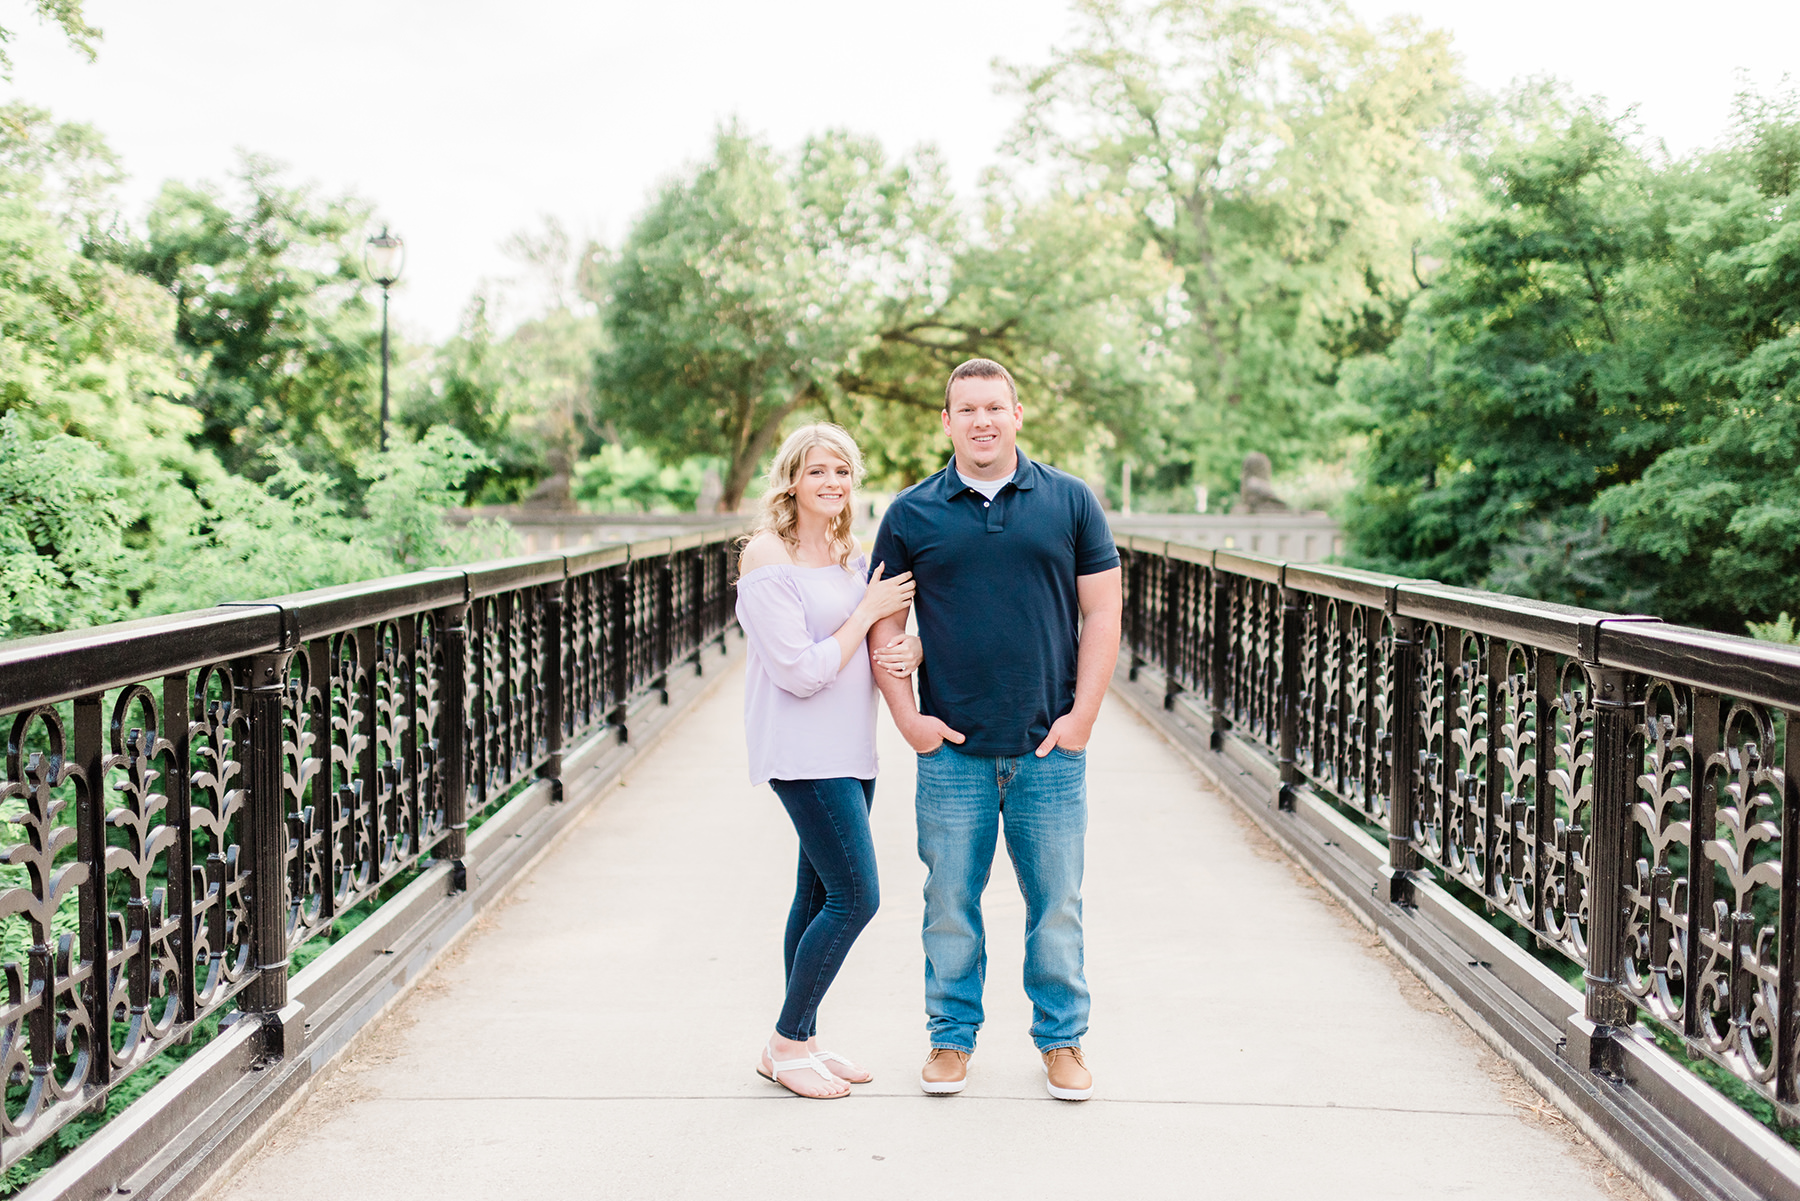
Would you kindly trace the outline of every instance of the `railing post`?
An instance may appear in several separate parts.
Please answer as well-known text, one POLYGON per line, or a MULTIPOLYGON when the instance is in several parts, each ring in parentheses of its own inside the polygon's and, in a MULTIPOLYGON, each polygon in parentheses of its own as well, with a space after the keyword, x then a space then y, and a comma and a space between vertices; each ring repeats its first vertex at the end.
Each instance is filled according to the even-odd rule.
POLYGON ((537 777, 551 781, 553 803, 564 800, 563 783, 561 779, 564 735, 564 632, 566 580, 556 580, 542 585, 541 627, 543 638, 542 686, 540 690, 542 710, 540 717, 545 740, 546 758, 537 771, 537 777))
POLYGON ((1391 592, 1388 604, 1392 634, 1390 657, 1394 693, 1389 709, 1388 751, 1387 758, 1389 797, 1389 861, 1382 873, 1388 882, 1388 901, 1397 904, 1410 904, 1413 896, 1411 875, 1420 865, 1413 835, 1415 816, 1415 773, 1419 752, 1420 688, 1420 653, 1417 622, 1394 612, 1395 602, 1391 592))
POLYGON ((633 586, 630 564, 612 569, 608 594, 610 633, 608 640, 609 660, 608 664, 609 686, 614 703, 607 718, 617 731, 618 742, 622 744, 628 741, 629 688, 630 684, 629 610, 632 603, 633 586))
POLYGON ((1295 790, 1300 781, 1296 751, 1300 686, 1300 643, 1302 628, 1300 616, 1300 591, 1286 587, 1284 567, 1282 588, 1281 675, 1278 697, 1278 750, 1279 786, 1276 798, 1277 809, 1293 810, 1295 790))
POLYGON ((1795 1062, 1800 1053, 1795 1041, 1800 1038, 1800 949, 1795 946, 1800 934, 1800 711, 1785 711, 1784 792, 1781 802, 1782 855, 1778 918, 1777 1000, 1779 1012, 1775 1034, 1777 1100, 1790 1104, 1800 1101, 1800 1089, 1796 1088, 1795 1062))
POLYGON ((285 860, 290 837, 283 804, 283 703, 292 649, 242 659, 238 684, 245 698, 248 752, 243 758, 246 798, 243 838, 250 861, 250 902, 252 961, 256 974, 241 993, 240 1006, 247 1013, 276 1014, 288 1003, 288 949, 286 944, 287 876, 285 860))
POLYGON ((1209 742, 1211 750, 1218 752, 1223 750, 1225 736, 1231 726, 1227 712, 1228 672, 1231 637, 1231 618, 1232 590, 1229 576, 1215 565, 1212 569, 1212 607, 1213 627, 1211 632, 1210 665, 1212 712, 1212 729, 1209 742))
POLYGON ((1135 682, 1138 678, 1140 669, 1143 663, 1142 652, 1146 614, 1144 557, 1134 549, 1126 549, 1128 594, 1127 635, 1130 653, 1128 673, 1128 680, 1135 682))
MULTIPOLYGON (((85 865, 87 878, 78 887, 79 957, 90 961, 92 975, 85 995, 93 1041, 85 1084, 106 1085, 111 1081, 112 1054, 107 905, 104 740, 103 693, 78 696, 73 703, 73 761, 81 769, 80 804, 76 812, 78 858, 85 865)), ((53 948, 58 936, 49 932, 45 943, 53 948)), ((49 1004, 46 996, 39 1004, 49 1004)))
POLYGON ((443 855, 452 863, 452 889, 463 892, 469 885, 466 862, 468 818, 467 804, 470 726, 467 711, 467 628, 469 605, 467 601, 437 610, 436 621, 442 648, 441 707, 439 713, 439 765, 444 797, 447 830, 443 855))
POLYGON ((1187 607, 1183 603, 1183 582, 1188 573, 1184 565, 1165 552, 1163 563, 1163 619, 1161 664, 1165 681, 1163 707, 1165 711, 1173 709, 1176 697, 1185 690, 1179 680, 1183 626, 1187 607))
POLYGON ((689 641, 692 648, 687 660, 693 664, 695 676, 704 675, 703 661, 705 593, 705 547, 697 547, 684 552, 688 568, 688 593, 687 618, 689 641))
MULTIPOLYGON (((1714 773, 1707 766, 1720 748, 1721 695, 1716 691, 1697 689, 1693 692, 1690 721, 1692 738, 1689 819, 1689 863, 1705 862, 1704 844, 1716 836, 1716 786, 1714 773)), ((1687 915, 1689 936, 1684 940, 1684 981, 1698 981, 1707 953, 1704 940, 1696 934, 1711 923, 1716 881, 1711 870, 1688 871, 1687 915)), ((1691 1002, 1683 1006, 1683 1032, 1689 1039, 1703 1036, 1702 1005, 1691 1002)), ((1800 778, 1800 773, 1788 771, 1789 781, 1800 778)), ((1784 874, 1782 878, 1785 885, 1794 878, 1784 874)), ((1790 732, 1797 724, 1790 718, 1790 732)), ((1790 755, 1788 763, 1800 762, 1790 755)))
POLYGON ((731 593, 731 580, 736 568, 735 550, 736 540, 727 540, 708 550, 717 556, 717 574, 713 578, 717 581, 718 595, 710 599, 709 603, 719 606, 712 615, 717 624, 716 640, 721 654, 727 653, 727 634, 734 615, 729 604, 731 593))
POLYGON ((1635 1014, 1635 1003, 1623 985, 1627 912, 1626 883, 1631 860, 1631 806, 1641 766, 1639 732, 1643 717, 1643 679, 1634 673, 1587 665, 1594 718, 1594 773, 1590 843, 1588 959, 1584 1013, 1588 1021, 1599 1027, 1618 1028, 1629 1026, 1635 1014))
POLYGON ((653 643, 656 649, 657 676, 651 683, 659 691, 661 704, 669 704, 668 673, 671 664, 674 614, 673 607, 673 551, 662 557, 656 568, 653 643))
POLYGON ((163 782, 168 807, 166 819, 176 832, 175 844, 170 848, 169 899, 171 913, 179 916, 181 963, 179 974, 181 1020, 193 1020, 197 1007, 196 965, 192 945, 194 927, 193 898, 191 778, 190 683, 188 671, 178 671, 164 678, 161 716, 164 734, 172 746, 171 764, 173 768, 163 782))

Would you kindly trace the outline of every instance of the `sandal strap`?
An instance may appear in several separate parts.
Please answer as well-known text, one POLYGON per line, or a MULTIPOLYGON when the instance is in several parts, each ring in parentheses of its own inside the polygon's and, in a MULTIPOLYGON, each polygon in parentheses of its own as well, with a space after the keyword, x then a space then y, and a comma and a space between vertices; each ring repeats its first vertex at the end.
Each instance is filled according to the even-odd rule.
POLYGON ((772 1075, 778 1076, 783 1072, 804 1070, 809 1068, 831 1083, 838 1079, 816 1055, 810 1054, 803 1058, 785 1061, 776 1060, 772 1052, 772 1048, 767 1048, 772 1075))

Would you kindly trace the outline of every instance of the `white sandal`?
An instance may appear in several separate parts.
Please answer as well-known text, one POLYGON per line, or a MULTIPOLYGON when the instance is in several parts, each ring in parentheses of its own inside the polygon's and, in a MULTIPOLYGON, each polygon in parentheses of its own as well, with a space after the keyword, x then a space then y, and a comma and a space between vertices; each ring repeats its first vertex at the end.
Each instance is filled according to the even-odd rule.
MULTIPOLYGON (((813 1051, 813 1057, 822 1063, 836 1062, 851 1067, 858 1067, 853 1062, 838 1054, 825 1050, 813 1051)), ((841 1080, 848 1084, 865 1084, 873 1082, 873 1075, 864 1069, 858 1069, 864 1071, 867 1078, 862 1080, 851 1080, 833 1073, 834 1078, 841 1080)))
POLYGON ((851 1095, 847 1083, 830 1071, 817 1055, 809 1054, 803 1058, 786 1061, 778 1061, 773 1054, 772 1044, 766 1044, 765 1050, 770 1066, 770 1071, 764 1071, 760 1063, 756 1069, 758 1075, 777 1084, 798 1096, 810 1099, 837 1099, 851 1095), (843 1092, 819 1095, 800 1092, 780 1080, 781 1073, 809 1069, 816 1072, 829 1083, 845 1086, 843 1092))

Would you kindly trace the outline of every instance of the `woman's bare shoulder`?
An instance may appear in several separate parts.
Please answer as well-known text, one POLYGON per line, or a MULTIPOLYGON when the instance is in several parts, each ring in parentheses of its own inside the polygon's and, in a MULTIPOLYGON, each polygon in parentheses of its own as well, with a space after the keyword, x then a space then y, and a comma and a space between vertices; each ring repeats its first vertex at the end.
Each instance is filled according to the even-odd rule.
POLYGON ((746 545, 741 553, 739 561, 739 575, 746 574, 761 567, 780 564, 792 564, 793 560, 790 550, 783 540, 774 532, 765 530, 755 535, 746 545))

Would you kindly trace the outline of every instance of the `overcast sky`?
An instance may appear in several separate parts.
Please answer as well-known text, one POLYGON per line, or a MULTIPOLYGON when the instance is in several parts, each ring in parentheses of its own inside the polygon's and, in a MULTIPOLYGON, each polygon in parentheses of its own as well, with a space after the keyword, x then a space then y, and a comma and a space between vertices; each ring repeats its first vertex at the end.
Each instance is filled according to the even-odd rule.
MULTIPOLYGON (((408 242, 407 271, 394 296, 394 319, 416 338, 447 335, 479 283, 518 274, 499 249, 507 235, 553 214, 572 230, 617 242, 657 182, 704 154, 717 122, 733 115, 785 147, 831 124, 876 134, 893 150, 933 141, 965 190, 995 153, 1016 112, 1016 100, 996 93, 992 60, 1041 61, 1068 28, 1062 0, 913 0, 903 5, 790 0, 311 0, 301 5, 245 0, 86 0, 87 15, 106 32, 92 65, 35 22, 22 0, 4 0, 0 22, 13 29, 14 82, 0 90, 100 128, 125 159, 133 213, 139 216, 164 179, 223 180, 244 148, 287 162, 293 178, 365 196, 408 242)), ((1350 0, 1367 20, 1409 11, 1452 31, 1471 80, 1494 89, 1524 75, 1552 74, 1619 107, 1635 104, 1644 127, 1678 152, 1714 142, 1725 127, 1740 70, 1765 87, 1775 84, 1800 45, 1800 0, 1507 0, 1350 0)))

